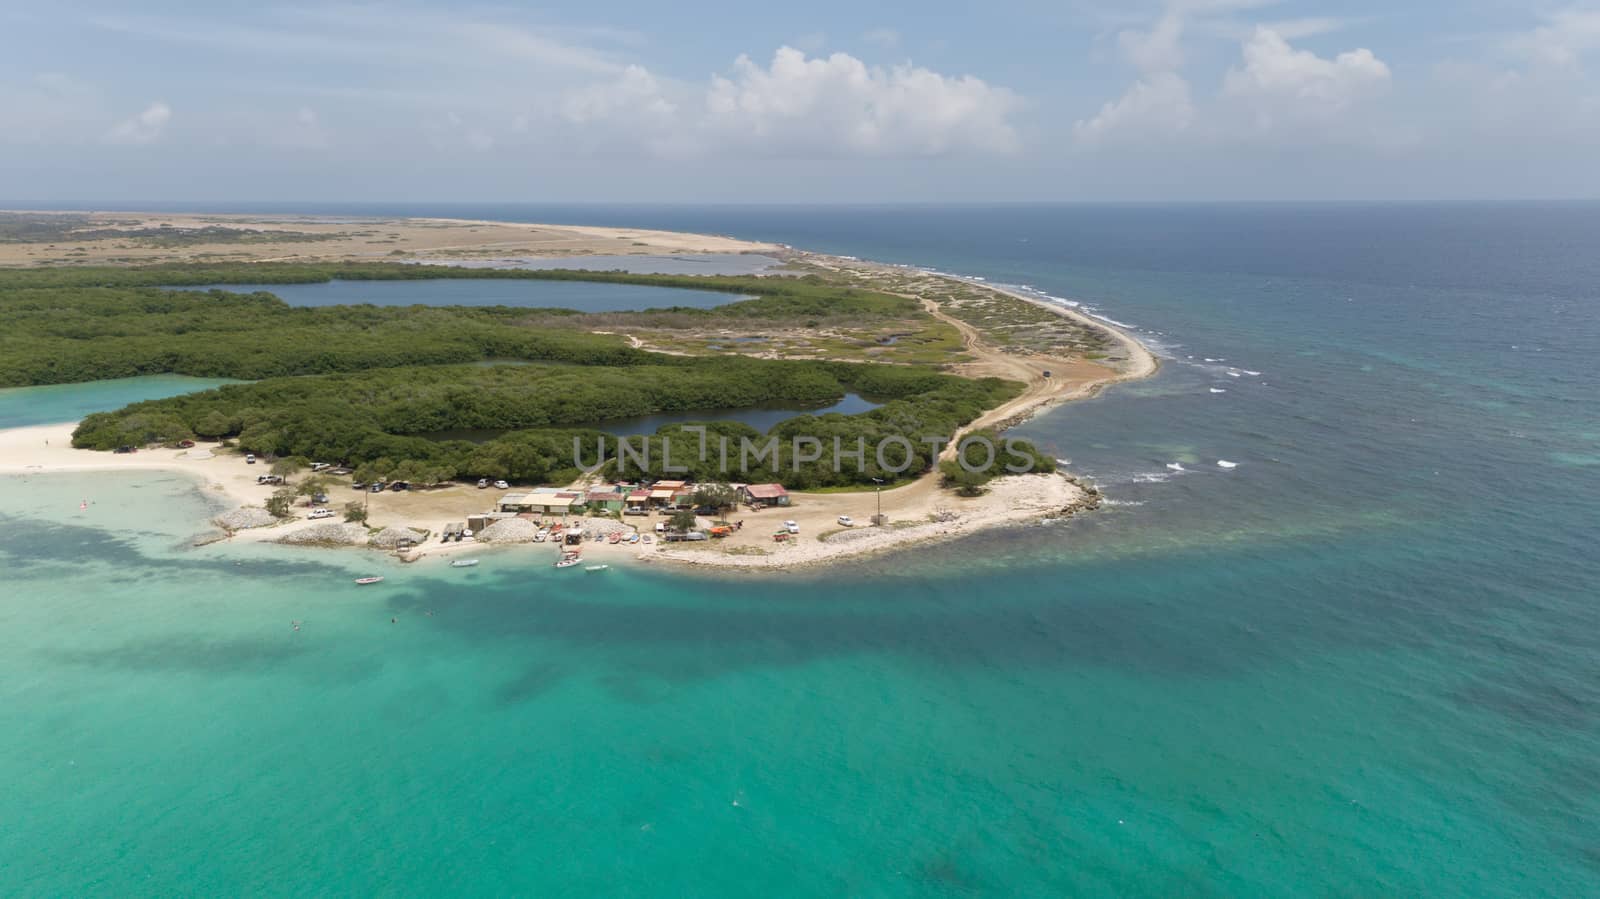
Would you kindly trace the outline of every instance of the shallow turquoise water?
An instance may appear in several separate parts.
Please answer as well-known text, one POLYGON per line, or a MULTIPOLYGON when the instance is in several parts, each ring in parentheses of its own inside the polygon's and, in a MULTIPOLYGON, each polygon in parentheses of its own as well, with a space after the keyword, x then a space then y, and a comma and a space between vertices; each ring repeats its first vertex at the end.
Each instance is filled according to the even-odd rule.
MULTIPOLYGON (((0 735, 0 889, 13 895, 278 893, 716 895, 1304 895, 1576 896, 1600 893, 1600 559, 1593 551, 1600 427, 1591 363, 1600 345, 1595 293, 1600 211, 1319 207, 1310 209, 889 211, 832 214, 837 250, 976 273, 1095 303, 1166 348, 1163 374, 1032 421, 1024 431, 1101 482, 1113 503, 1094 516, 905 553, 816 575, 756 579, 634 567, 587 577, 486 550, 479 569, 389 566, 362 555, 221 544, 187 549, 204 502, 174 476, 0 479, 0 735), (360 589, 350 579, 377 569, 389 580, 360 589)), ((721 228, 693 212, 638 212, 637 225, 720 230, 817 246, 824 214, 732 211, 721 228)))
POLYGON ((130 403, 173 396, 236 382, 228 379, 213 379, 171 375, 148 376, 108 380, 89 383, 19 388, 0 388, 0 429, 75 421, 92 412, 119 408, 130 403))

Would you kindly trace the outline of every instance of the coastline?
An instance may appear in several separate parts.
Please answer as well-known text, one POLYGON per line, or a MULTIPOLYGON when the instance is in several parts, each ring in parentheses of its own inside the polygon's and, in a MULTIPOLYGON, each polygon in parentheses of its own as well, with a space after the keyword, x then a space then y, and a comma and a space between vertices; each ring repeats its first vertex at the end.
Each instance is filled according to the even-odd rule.
MULTIPOLYGON (((753 514, 755 527, 725 540, 673 545, 583 544, 600 557, 745 570, 785 570, 900 550, 997 528, 1065 517, 1099 505, 1099 493, 1066 473, 1004 476, 991 481, 982 497, 961 498, 941 489, 937 470, 891 490, 820 494, 795 493, 793 506, 753 514), (890 524, 845 530, 832 524, 842 514, 870 521, 879 501, 890 524), (781 544, 771 540, 771 524, 792 519, 800 523, 801 537, 781 544)), ((1118 366, 1067 355, 1007 352, 989 344, 979 329, 941 309, 936 301, 918 296, 931 314, 959 330, 971 360, 950 366, 959 373, 977 377, 993 375, 1024 383, 1022 394, 987 412, 955 433, 941 458, 952 458, 961 437, 983 427, 1004 430, 1065 403, 1095 395, 1109 385, 1153 376, 1161 366, 1156 356, 1124 329, 1072 308, 973 278, 717 237, 719 251, 771 252, 868 277, 912 273, 1008 296, 1110 335, 1126 355, 1118 366)), ((266 468, 249 466, 233 452, 212 453, 206 443, 192 450, 154 449, 119 455, 70 448, 75 422, 0 430, 0 474, 53 474, 92 471, 179 471, 197 480, 198 486, 237 507, 260 506, 274 489, 253 482, 266 468)), ((374 506, 370 524, 417 527, 437 535, 446 523, 482 509, 483 497, 475 490, 459 485, 404 495, 341 494, 329 504, 336 509, 357 496, 374 506)), ((620 239, 643 235, 664 243, 669 232, 518 224, 517 228, 620 239)), ((277 525, 231 532, 227 539, 267 543, 316 524, 301 518, 277 525)), ((505 544, 423 543, 419 556, 450 556, 474 549, 501 548, 505 544)), ((508 224, 412 218, 413 222, 476 226, 508 224)), ((679 235, 687 244, 696 244, 704 235, 679 235)), ((284 218, 282 224, 302 225, 306 218, 284 218)), ((587 255, 556 250, 550 256, 587 255)), ((255 218, 208 216, 210 220, 255 218)))

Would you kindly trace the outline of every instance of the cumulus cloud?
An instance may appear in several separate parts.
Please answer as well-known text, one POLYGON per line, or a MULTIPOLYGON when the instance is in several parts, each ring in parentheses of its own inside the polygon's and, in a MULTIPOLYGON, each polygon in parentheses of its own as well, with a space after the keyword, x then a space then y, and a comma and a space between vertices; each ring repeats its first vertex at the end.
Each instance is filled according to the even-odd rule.
POLYGON ((1141 71, 1175 71, 1182 66, 1184 60, 1181 44, 1185 23, 1182 11, 1174 10, 1162 16, 1153 27, 1147 30, 1130 29, 1121 31, 1118 36, 1118 43, 1125 56, 1141 71))
POLYGON ((1360 100, 1381 93, 1390 86, 1391 69, 1366 48, 1342 52, 1330 60, 1305 50, 1296 50, 1277 32, 1261 26, 1242 47, 1243 65, 1228 71, 1223 88, 1224 95, 1247 104, 1259 129, 1270 130, 1280 124, 1330 120, 1360 100))
POLYGON ((152 143, 160 138, 173 115, 172 109, 164 102, 157 101, 150 104, 141 112, 134 116, 117 124, 105 135, 108 142, 119 144, 139 145, 152 143))
POLYGON ((582 124, 629 116, 642 116, 654 121, 673 115, 677 110, 677 105, 665 96, 661 82, 643 66, 630 65, 614 78, 586 86, 568 93, 560 103, 560 115, 570 123, 582 124))
POLYGON ((971 76, 949 77, 909 63, 888 68, 869 65, 846 53, 810 58, 800 50, 785 45, 765 68, 741 55, 728 75, 714 77, 705 98, 703 130, 710 139, 777 155, 816 156, 930 156, 961 152, 1004 153, 1018 148, 1018 137, 1008 118, 1021 104, 1015 94, 971 76))
POLYGON ((1600 9, 1569 8, 1546 16, 1544 24, 1528 32, 1514 36, 1509 42, 1513 51, 1538 63, 1561 67, 1575 66, 1585 54, 1600 48, 1600 9))
POLYGON ((1074 127, 1076 136, 1085 143, 1100 143, 1115 138, 1170 136, 1187 130, 1194 120, 1195 114, 1188 82, 1173 72, 1156 72, 1135 82, 1121 98, 1104 104, 1096 116, 1076 123, 1074 127))

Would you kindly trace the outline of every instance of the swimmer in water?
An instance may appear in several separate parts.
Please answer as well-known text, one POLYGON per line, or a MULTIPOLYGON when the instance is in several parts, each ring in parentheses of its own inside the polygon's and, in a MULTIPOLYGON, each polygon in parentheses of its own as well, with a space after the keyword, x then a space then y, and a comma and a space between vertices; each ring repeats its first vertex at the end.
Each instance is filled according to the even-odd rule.
POLYGON ((298 632, 301 628, 300 621, 292 621, 292 627, 294 631, 298 632))

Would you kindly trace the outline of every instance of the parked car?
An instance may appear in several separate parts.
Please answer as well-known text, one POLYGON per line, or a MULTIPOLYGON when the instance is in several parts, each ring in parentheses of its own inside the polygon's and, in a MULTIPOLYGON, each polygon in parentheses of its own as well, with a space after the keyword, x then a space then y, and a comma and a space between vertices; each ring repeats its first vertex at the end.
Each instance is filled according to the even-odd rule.
POLYGON ((837 523, 845 527, 853 527, 855 524, 852 517, 847 515, 842 515, 837 518, 837 523))
POLYGON ((310 465, 310 470, 315 473, 320 472, 331 467, 329 463, 321 462, 315 462, 310 465))
POLYGON ((666 532, 666 526, 665 522, 657 522, 654 527, 655 533, 662 534, 666 532))
POLYGON ((255 454, 246 454, 245 460, 247 464, 255 464, 257 461, 255 454))
POLYGON ((401 481, 396 481, 389 485, 389 490, 396 492, 405 491, 410 489, 410 485, 409 482, 401 481))
POLYGON ((787 520, 782 523, 789 534, 800 534, 800 529, 798 523, 793 520, 787 520))
POLYGON ((308 518, 312 520, 323 519, 334 517, 335 513, 332 509, 326 508, 316 508, 309 513, 308 518))
POLYGON ((182 449, 193 448, 195 445, 195 441, 186 439, 185 440, 181 440, 176 444, 178 448, 184 448, 182 449))
POLYGON ((328 503, 329 499, 328 495, 324 493, 317 493, 312 496, 312 502, 318 504, 328 503))
POLYGON ((503 480, 495 480, 494 485, 495 489, 504 490, 509 489, 509 484, 503 480))
POLYGON ((127 454, 136 452, 136 449, 130 445, 124 445, 116 448, 113 452, 120 454, 127 454))
POLYGON ((486 479, 481 479, 477 480, 476 487, 479 489, 486 489, 490 486, 490 482, 486 479))
POLYGON ((376 493, 383 492, 385 488, 382 483, 373 483, 367 489, 372 493, 376 493))

